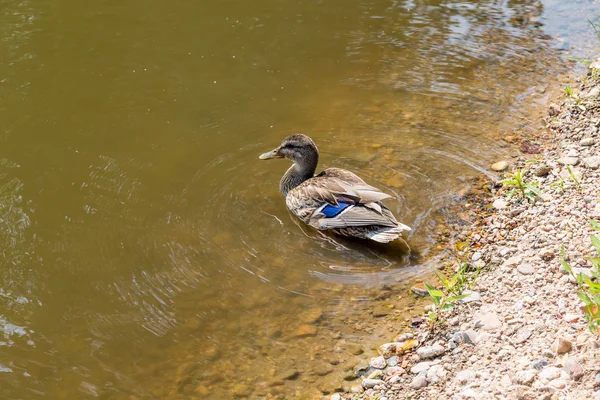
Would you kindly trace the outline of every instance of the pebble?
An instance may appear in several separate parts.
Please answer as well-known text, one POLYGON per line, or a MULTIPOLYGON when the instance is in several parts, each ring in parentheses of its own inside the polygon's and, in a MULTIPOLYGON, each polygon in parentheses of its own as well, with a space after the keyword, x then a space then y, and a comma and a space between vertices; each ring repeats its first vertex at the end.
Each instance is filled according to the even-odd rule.
POLYGON ((520 264, 517 268, 518 272, 524 275, 530 275, 534 273, 535 271, 532 265, 530 264, 520 264))
POLYGON ((386 363, 388 367, 393 367, 397 366, 398 362, 398 356, 394 355, 386 360, 386 363))
POLYGON ((562 157, 557 160, 558 163, 565 165, 575 166, 576 165, 579 163, 579 159, 576 157, 562 157))
POLYGON ((532 363, 533 368, 540 370, 544 368, 544 367, 548 365, 548 360, 544 358, 540 358, 532 363))
POLYGON ((595 143, 595 139, 591 137, 587 137, 589 138, 585 138, 580 141, 580 145, 583 146, 593 146, 595 143))
POLYGON ((378 351, 381 356, 385 358, 388 358, 395 354, 396 354, 396 343, 394 342, 392 343, 387 343, 380 346, 379 345, 378 351))
POLYGON ((508 168, 509 164, 508 162, 503 160, 495 163, 491 166, 491 169, 494 171, 500 172, 505 170, 508 168))
POLYGON ((385 383, 383 380, 379 379, 367 379, 369 378, 362 380, 362 386, 367 389, 372 388, 377 385, 381 385, 385 383))
POLYGON ((583 368, 575 358, 576 357, 568 357, 565 363, 564 368, 565 372, 567 372, 570 378, 574 380, 580 380, 584 376, 585 372, 583 368))
POLYGON ((416 364, 411 368, 410 372, 414 374, 418 374, 423 371, 427 371, 433 364, 434 363, 430 362, 424 361, 426 362, 420 362, 416 364))
POLYGON ((507 204, 508 206, 508 201, 502 198, 499 198, 495 200, 492 205, 495 209, 499 209, 500 210, 506 208, 507 204))
POLYGON ((413 379, 410 385, 412 389, 420 389, 426 387, 428 383, 426 377, 422 375, 419 375, 414 378, 413 379))
POLYGON ((566 338, 562 337, 557 337, 553 343, 551 347, 552 352, 555 354, 561 354, 569 352, 572 348, 572 342, 566 338))
POLYGON ((313 325, 301 325, 295 332, 293 337, 300 338, 314 336, 317 334, 317 327, 313 325))
POLYGON ((422 283, 417 283, 411 287, 411 291, 416 294, 420 296, 424 296, 424 297, 429 295, 427 290, 424 284, 422 283))
POLYGON ((545 380, 546 381, 550 381, 554 379, 559 378, 562 370, 560 368, 552 366, 551 366, 544 368, 539 374, 539 379, 545 380))
POLYGON ((475 376, 475 372, 471 369, 465 369, 467 370, 460 371, 456 376, 456 380, 461 384, 465 384, 472 380, 475 376))
POLYGON ((549 386, 553 387, 560 390, 566 388, 567 384, 563 379, 555 379, 549 382, 549 386))
POLYGON ((379 369, 382 369, 386 367, 387 365, 385 360, 383 356, 378 356, 380 357, 375 357, 371 358, 370 363, 369 363, 371 367, 379 369))
POLYGON ((571 323, 577 322, 579 320, 580 316, 575 314, 571 314, 567 313, 564 317, 564 320, 571 323))
POLYGON ((583 162, 586 167, 592 169, 597 170, 600 166, 600 156, 593 156, 591 157, 587 157, 583 159, 583 162))
POLYGON ((321 318, 323 314, 323 310, 319 308, 315 308, 304 312, 299 315, 299 320, 305 324, 313 324, 319 321, 321 318))
POLYGON ((534 381, 538 371, 534 369, 530 369, 528 370, 518 371, 515 375, 513 379, 513 382, 517 384, 524 385, 529 385, 534 381))
POLYGON ((520 332, 515 336, 515 341, 517 344, 521 344, 528 340, 531 335, 532 335, 532 331, 528 328, 524 328, 518 331, 520 332))
POLYGON ((481 294, 478 292, 467 289, 463 291, 463 294, 468 294, 469 296, 461 300, 464 303, 476 302, 481 301, 481 294))
POLYGON ((489 331, 495 331, 499 329, 502 325, 502 324, 496 312, 491 311, 478 311, 475 315, 473 320, 476 327, 479 327, 484 330, 489 331))
POLYGON ((437 383, 445 379, 447 375, 447 370, 446 372, 445 368, 438 364, 439 365, 433 365, 427 372, 427 380, 431 383, 437 383))
POLYGON ((417 349, 417 354, 423 359, 433 358, 444 354, 445 350, 443 346, 438 345, 435 345, 431 346, 424 346, 417 349))

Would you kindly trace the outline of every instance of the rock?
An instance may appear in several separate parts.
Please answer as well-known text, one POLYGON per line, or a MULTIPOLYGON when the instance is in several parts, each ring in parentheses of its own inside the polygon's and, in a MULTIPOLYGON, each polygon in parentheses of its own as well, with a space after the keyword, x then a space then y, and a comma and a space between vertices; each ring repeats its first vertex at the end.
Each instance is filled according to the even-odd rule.
POLYGON ((524 328, 520 330, 515 339, 515 341, 518 345, 519 344, 523 343, 528 340, 531 335, 532 335, 532 331, 531 330, 527 328, 524 328))
POLYGON ((290 369, 285 370, 282 372, 278 373, 274 379, 275 380, 281 381, 286 380, 294 380, 299 377, 299 373, 296 369, 292 368, 290 369))
POLYGON ((371 379, 381 379, 383 375, 383 371, 381 370, 375 370, 366 378, 371 379))
POLYGON ((423 371, 427 371, 433 364, 432 362, 420 362, 416 364, 411 368, 410 372, 414 374, 418 374, 423 371))
POLYGON ((381 356, 377 357, 371 358, 370 362, 370 366, 374 368, 381 369, 385 368, 387 364, 383 356, 381 356))
POLYGON ((238 383, 233 386, 232 390, 232 394, 236 397, 247 397, 251 395, 253 390, 251 386, 245 384, 239 383, 238 383))
POLYGON ((385 371, 387 375, 392 375, 390 376, 399 375, 404 375, 406 372, 404 368, 398 366, 394 366, 392 367, 387 367, 385 371))
POLYGON ((491 169, 494 171, 500 172, 505 170, 508 168, 509 164, 508 162, 503 160, 495 163, 491 166, 491 169))
POLYGON ((549 382, 549 386, 560 390, 565 388, 567 385, 567 383, 562 379, 555 379, 549 382))
POLYGON ((476 252, 472 255, 472 261, 474 262, 479 261, 482 257, 482 253, 478 251, 476 252))
POLYGON ((595 144, 595 139, 591 137, 586 137, 588 138, 585 138, 580 141, 580 145, 583 146, 591 146, 595 144))
POLYGON ((505 209, 509 202, 502 198, 499 198, 495 200, 492 205, 495 209, 505 209))
POLYGON ((362 382, 362 386, 366 389, 372 388, 377 385, 381 385, 385 383, 383 380, 379 379, 364 379, 362 382))
POLYGON ((560 108, 557 104, 553 103, 552 102, 549 106, 549 110, 548 111, 549 115, 553 117, 558 115, 560 112, 560 108))
POLYGON ((336 393, 336 394, 331 395, 329 399, 330 400, 342 400, 341 395, 336 393))
POLYGON ((452 339, 455 343, 460 344, 464 343, 469 344, 474 344, 477 338, 477 334, 475 331, 471 330, 466 330, 468 331, 461 331, 457 332, 454 334, 452 339))
POLYGON ((433 365, 427 372, 427 381, 431 383, 437 383, 445 379, 447 375, 447 372, 441 365, 437 364, 439 365, 433 365))
POLYGON ((314 336, 317 334, 317 327, 312 325, 301 325, 295 332, 293 335, 294 337, 299 338, 314 336))
POLYGON ((387 316, 391 314, 391 310, 387 306, 381 305, 379 305, 373 308, 372 315, 375 317, 382 317, 387 316))
POLYGON ((495 331, 501 328, 502 324, 498 316, 495 312, 491 311, 486 311, 478 310, 474 315, 473 321, 475 326, 487 331, 495 331))
POLYGON ((362 346, 358 345, 350 344, 352 345, 348 345, 347 350, 353 355, 358 355, 363 354, 364 350, 363 350, 362 346))
POLYGON ((539 177, 543 177, 548 175, 552 170, 552 168, 545 164, 543 164, 539 166, 533 172, 535 176, 539 177))
POLYGON ((405 332, 398 335, 394 338, 394 342, 405 342, 411 339, 413 339, 414 335, 413 334, 409 332, 405 332))
POLYGON ((379 354, 385 358, 388 358, 396 354, 396 343, 387 343, 380 346, 379 346, 378 350, 379 354))
POLYGON ((580 316, 575 314, 569 314, 569 313, 564 315, 564 320, 571 323, 577 322, 579 320, 580 316))
POLYGON ((524 275, 530 275, 534 273, 535 271, 532 265, 530 264, 525 264, 527 263, 523 264, 520 264, 517 268, 518 272, 524 275))
POLYGON ((422 283, 417 283, 411 287, 411 291, 416 294, 420 296, 424 296, 424 297, 429 295, 424 284, 422 283))
POLYGON ((362 385, 353 385, 350 390, 351 393, 359 394, 364 392, 364 389, 362 385))
POLYGON ((471 369, 465 369, 467 370, 460 371, 456 376, 456 380, 461 384, 465 384, 472 380, 475 376, 475 372, 471 369))
POLYGON ((321 318, 323 314, 323 310, 317 307, 317 308, 312 309, 299 314, 299 319, 302 323, 307 324, 313 324, 317 322, 321 318))
POLYGON ((428 383, 426 377, 422 375, 416 375, 418 376, 414 377, 410 385, 412 389, 420 389, 426 387, 428 383))
POLYGON ((396 353, 397 355, 401 355, 417 346, 418 342, 414 339, 410 339, 402 343, 397 343, 396 346, 396 353))
POLYGON ((396 355, 392 355, 394 356, 389 357, 386 361, 387 366, 389 367, 393 367, 397 366, 398 362, 398 356, 396 355))
POLYGON ((567 372, 570 378, 574 380, 579 380, 584 376, 585 372, 585 371, 582 366, 578 363, 575 357, 568 357, 568 358, 565 363, 564 368, 565 372, 567 372))
POLYGON ((552 380, 560 377, 561 373, 561 369, 557 367, 551 366, 543 369, 539 374, 539 379, 547 381, 551 381, 552 380))
POLYGON ((519 384, 522 385, 529 385, 534 381, 538 371, 534 369, 528 369, 530 370, 519 371, 514 375, 513 379, 513 383, 519 384))
POLYGON ((505 260, 502 265, 504 267, 512 267, 517 265, 521 263, 522 259, 522 256, 520 255, 516 255, 505 260))
POLYGON ((572 346, 573 346, 571 341, 564 337, 557 337, 553 344, 551 345, 551 349, 554 354, 561 354, 569 352, 572 348, 572 346))
POLYGON ((555 253, 553 250, 546 248, 545 248, 541 250, 540 251, 538 254, 542 259, 547 261, 552 259, 555 255, 555 253))
POLYGON ((583 96, 587 98, 592 98, 597 97, 600 93, 600 87, 596 86, 594 86, 583 96))
POLYGON ((558 163, 565 165, 575 166, 576 165, 579 163, 579 159, 576 157, 562 157, 557 160, 558 163))
POLYGON ((600 166, 600 156, 592 156, 583 159, 583 162, 586 167, 594 170, 599 168, 600 166))
POLYGON ((313 369, 314 372, 319 376, 324 376, 332 372, 333 368, 331 364, 326 362, 318 362, 313 369))
POLYGON ((533 368, 540 370, 544 368, 544 367, 548 365, 548 363, 547 359, 543 358, 540 358, 532 363, 533 368))
POLYGON ((481 294, 478 292, 472 291, 468 289, 467 289, 463 291, 463 294, 469 294, 469 296, 461 300, 464 303, 468 303, 472 302, 481 301, 481 294))
POLYGON ((444 354, 445 350, 443 346, 438 345, 434 345, 432 346, 425 346, 418 349, 417 350, 417 354, 423 359, 433 358, 444 354))

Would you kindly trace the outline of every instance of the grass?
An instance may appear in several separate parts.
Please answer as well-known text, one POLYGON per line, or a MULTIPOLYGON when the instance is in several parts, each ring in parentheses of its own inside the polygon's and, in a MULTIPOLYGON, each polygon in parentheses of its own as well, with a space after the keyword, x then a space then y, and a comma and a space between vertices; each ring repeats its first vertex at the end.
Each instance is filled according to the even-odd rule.
POLYGON ((500 181, 502 185, 510 189, 507 195, 507 199, 509 199, 516 195, 520 195, 523 199, 527 199, 530 201, 535 201, 537 197, 541 196, 541 192, 536 182, 532 183, 524 181, 524 174, 523 170, 519 169, 512 173, 506 178, 500 181))
MULTIPOLYGON (((600 240, 596 235, 591 235, 590 238, 593 246, 597 253, 597 257, 588 257, 585 259, 592 263, 591 276, 580 273, 576 275, 571 267, 566 260, 566 256, 564 246, 561 247, 561 265, 568 273, 574 277, 578 285, 579 289, 577 295, 584 304, 581 308, 585 315, 589 330, 595 334, 600 334, 600 244, 600 240)), ((600 224, 595 221, 591 221, 590 223, 593 230, 600 231, 600 224)))
POLYGON ((465 251, 462 257, 457 255, 458 268, 454 274, 449 278, 442 274, 436 272, 436 277, 441 285, 441 289, 437 289, 427 284, 425 286, 429 295, 433 302, 432 308, 427 315, 429 319, 429 327, 432 332, 436 327, 445 322, 441 315, 445 312, 453 309, 457 302, 469 296, 471 293, 464 293, 464 291, 473 287, 480 272, 479 268, 473 269, 468 262, 468 251, 465 251))

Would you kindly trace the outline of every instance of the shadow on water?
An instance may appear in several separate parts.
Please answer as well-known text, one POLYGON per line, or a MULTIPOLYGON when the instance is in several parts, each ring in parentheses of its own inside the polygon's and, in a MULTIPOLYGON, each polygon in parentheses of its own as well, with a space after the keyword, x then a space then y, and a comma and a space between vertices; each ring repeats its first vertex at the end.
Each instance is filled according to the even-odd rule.
MULTIPOLYGON (((358 366, 376 343, 396 331, 419 306, 403 286, 436 266, 442 240, 466 235, 461 206, 472 181, 492 163, 517 153, 504 139, 516 135, 515 124, 532 130, 525 110, 540 106, 562 65, 558 50, 575 41, 564 21, 581 20, 582 12, 597 13, 595 3, 584 1, 354 1, 218 1, 165 3, 153 0, 143 3, 100 0, 92 4, 74 1, 0 0, 4 12, 0 14, 0 139, 0 262, 0 399, 74 398, 139 399, 190 398, 310 399, 350 385, 340 378, 358 366), (287 134, 300 131, 309 134, 321 149, 321 168, 347 168, 393 197, 385 201, 397 218, 413 228, 407 239, 412 251, 327 236, 306 227, 288 213, 277 186, 286 165, 259 163, 257 155, 276 146, 287 134)), ((586 21, 575 25, 585 32, 586 21)))

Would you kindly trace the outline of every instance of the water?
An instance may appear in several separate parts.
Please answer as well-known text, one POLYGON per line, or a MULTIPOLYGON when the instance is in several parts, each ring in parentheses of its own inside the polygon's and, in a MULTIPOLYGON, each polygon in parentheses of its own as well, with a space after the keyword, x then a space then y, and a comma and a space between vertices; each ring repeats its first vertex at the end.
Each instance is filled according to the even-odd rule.
POLYGON ((338 388, 342 370, 352 370, 379 339, 391 337, 415 304, 409 295, 392 294, 381 285, 404 284, 434 266, 440 237, 462 234, 448 229, 461 217, 448 212, 446 205, 460 202, 471 177, 488 172, 490 163, 516 154, 503 139, 526 117, 562 69, 561 48, 578 57, 592 55, 593 35, 584 19, 599 15, 596 1, 478 1, 458 3, 443 1, 253 1, 157 2, 0 0, 0 240, 2 247, 0 282, 0 397, 6 399, 69 398, 143 399, 160 398, 305 398, 338 388), (257 155, 274 147, 291 132, 309 133, 321 149, 322 168, 334 166, 350 169, 394 197, 386 202, 401 220, 415 228, 409 238, 414 257, 330 239, 303 226, 290 216, 278 191, 278 180, 288 166, 287 161, 260 162, 257 155), (298 379, 281 379, 289 371, 300 373, 298 379))

